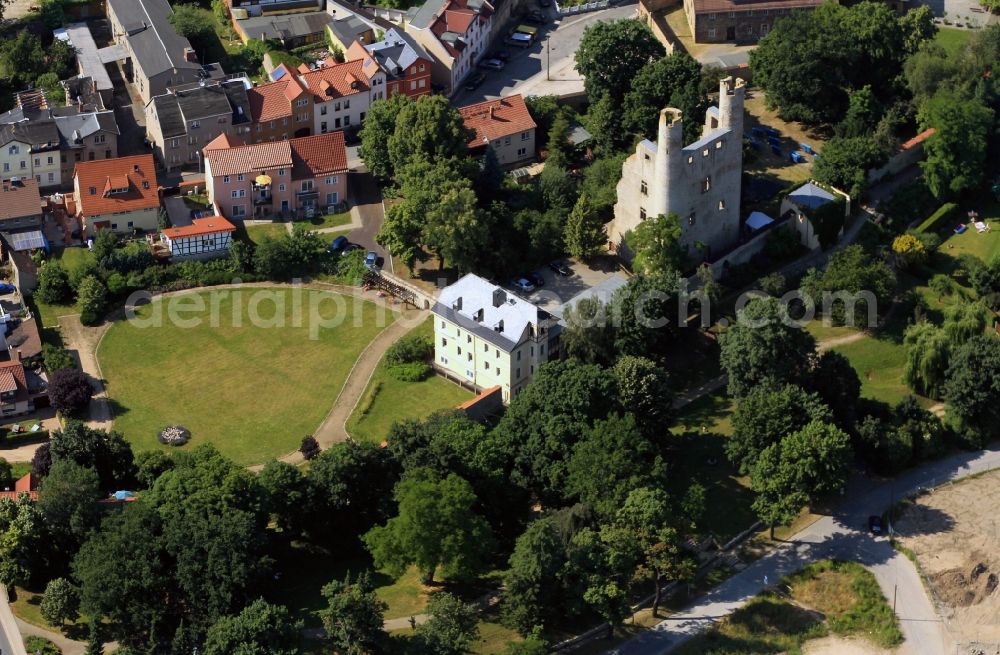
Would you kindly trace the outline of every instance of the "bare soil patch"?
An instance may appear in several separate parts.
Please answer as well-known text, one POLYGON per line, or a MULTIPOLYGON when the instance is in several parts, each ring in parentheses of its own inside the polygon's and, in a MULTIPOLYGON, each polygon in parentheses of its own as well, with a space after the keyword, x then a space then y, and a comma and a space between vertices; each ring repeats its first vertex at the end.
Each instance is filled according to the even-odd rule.
POLYGON ((919 498, 901 514, 894 527, 901 537, 902 545, 913 552, 949 632, 960 644, 969 644, 974 641, 1000 642, 1000 592, 996 589, 1000 583, 1000 534, 995 511, 1000 504, 1000 472, 994 472, 956 484, 946 486, 919 498))
POLYGON ((804 644, 802 651, 804 655, 888 655, 895 652, 877 647, 859 638, 847 638, 836 636, 830 636, 823 638, 809 641, 804 644))

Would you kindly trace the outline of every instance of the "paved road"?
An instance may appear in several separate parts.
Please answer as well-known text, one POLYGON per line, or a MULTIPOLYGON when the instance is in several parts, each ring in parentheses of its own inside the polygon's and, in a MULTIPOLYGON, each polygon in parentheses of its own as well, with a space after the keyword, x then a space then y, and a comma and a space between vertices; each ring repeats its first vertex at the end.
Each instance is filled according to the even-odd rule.
POLYGON ((452 99, 454 106, 462 106, 517 93, 539 95, 571 93, 583 90, 582 78, 576 70, 573 56, 577 49, 584 30, 588 26, 601 21, 608 21, 634 16, 637 11, 637 2, 629 2, 609 9, 568 17, 540 27, 538 39, 529 49, 506 45, 501 46, 510 54, 510 59, 503 71, 488 72, 486 80, 474 91, 461 90, 452 99), (547 79, 547 63, 552 80, 547 79))
POLYGON ((943 624, 937 616, 914 566, 907 558, 893 550, 885 538, 872 538, 866 531, 867 516, 881 513, 891 505, 894 499, 973 474, 1000 467, 1000 450, 993 449, 974 453, 962 453, 927 465, 892 482, 881 484, 845 502, 834 515, 822 519, 794 536, 782 546, 731 578, 693 605, 610 652, 615 655, 663 655, 709 627, 715 622, 733 612, 763 590, 765 575, 771 583, 813 561, 828 558, 857 561, 872 570, 887 597, 896 599, 896 611, 906 641, 899 652, 906 655, 946 655, 951 645, 943 624))
POLYGON ((8 593, 6 588, 0 584, 0 654, 5 655, 27 655, 12 612, 8 600, 8 593))

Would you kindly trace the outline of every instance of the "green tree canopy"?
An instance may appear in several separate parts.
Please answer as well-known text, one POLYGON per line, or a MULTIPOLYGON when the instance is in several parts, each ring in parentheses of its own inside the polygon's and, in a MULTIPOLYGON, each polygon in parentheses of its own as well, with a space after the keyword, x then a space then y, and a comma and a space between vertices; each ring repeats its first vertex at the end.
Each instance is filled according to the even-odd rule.
POLYGON ((473 604, 466 603, 453 594, 446 592, 440 592, 431 597, 426 611, 430 616, 426 622, 417 626, 414 636, 416 652, 421 655, 463 655, 479 635, 477 607, 473 604))
POLYGON ((97 472, 102 490, 109 491, 130 487, 134 481, 135 471, 134 458, 131 447, 121 434, 90 428, 80 421, 68 420, 62 429, 52 433, 49 445, 53 464, 65 460, 72 461, 81 466, 93 469, 97 472))
POLYGON ((814 420, 826 422, 832 421, 832 413, 818 396, 792 384, 779 387, 761 385, 753 387, 739 402, 732 418, 733 434, 725 446, 728 458, 742 474, 748 474, 763 450, 801 429, 814 420))
POLYGON ((738 398, 746 396, 754 388, 769 382, 774 384, 795 383, 802 380, 809 371, 811 358, 815 349, 815 340, 809 333, 789 320, 785 311, 776 298, 753 298, 737 315, 737 321, 720 339, 721 352, 720 359, 723 370, 729 375, 729 393, 738 398))
POLYGON ((397 487, 395 496, 399 506, 398 515, 390 519, 385 525, 373 528, 363 538, 378 567, 397 577, 403 574, 407 566, 416 565, 424 582, 430 582, 439 568, 450 578, 470 577, 480 571, 492 546, 492 535, 488 524, 475 510, 478 501, 469 483, 453 473, 442 479, 435 479, 433 474, 413 471, 397 487))
POLYGON ((994 119, 994 111, 975 100, 967 100, 946 92, 939 92, 921 107, 918 118, 922 129, 934 127, 935 131, 924 143, 926 159, 920 164, 929 189, 939 198, 949 197, 978 186, 983 182, 988 142, 994 119))
POLYGON ((642 222, 634 229, 628 240, 629 245, 636 255, 632 265, 636 271, 649 275, 675 276, 687 268, 687 255, 680 243, 681 234, 680 217, 674 213, 667 215, 660 215, 642 222))
POLYGON ((664 56, 665 51, 648 26, 636 19, 621 19, 614 21, 598 22, 585 29, 579 46, 575 54, 576 68, 584 77, 586 91, 592 102, 605 97, 609 98, 616 106, 620 106, 638 71, 646 64, 664 56))
POLYGON ((258 598, 234 616, 224 616, 210 627, 207 634, 204 651, 205 655, 297 655, 301 652, 298 646, 301 624, 293 620, 286 608, 279 605, 271 605, 262 599, 258 598))
POLYGON ((586 194, 581 194, 577 200, 566 222, 564 238, 567 250, 572 256, 587 260, 591 259, 599 254, 607 240, 602 220, 593 207, 586 194))
POLYGON ((393 170, 398 173, 407 164, 417 162, 435 163, 442 160, 466 156, 470 135, 459 112, 452 107, 444 95, 425 95, 412 102, 403 103, 396 116, 396 125, 388 143, 388 152, 393 170))
POLYGON ((700 136, 707 102, 701 92, 702 66, 684 50, 679 50, 674 53, 645 65, 636 76, 623 100, 620 131, 656 139, 659 112, 667 106, 681 109, 683 116, 686 142, 693 142, 700 136))
POLYGON ((361 154, 366 166, 371 173, 381 180, 389 180, 394 177, 395 171, 389 152, 389 142, 395 133, 397 120, 402 110, 411 101, 407 95, 400 93, 395 93, 386 98, 372 102, 359 133, 361 141, 361 154))
POLYGON ((349 577, 343 581, 334 580, 323 587, 322 593, 328 605, 319 612, 328 636, 337 651, 346 655, 364 655, 380 651, 387 636, 383 628, 384 613, 389 606, 376 595, 368 572, 363 572, 353 583, 349 577))
POLYGON ((957 428, 968 443, 976 447, 1000 436, 1000 403, 996 402, 1000 394, 1000 341, 994 336, 980 335, 971 339, 953 351, 944 388, 944 398, 948 405, 948 414, 955 420, 957 428))
POLYGON ((623 409, 634 416, 637 424, 647 437, 654 438, 662 436, 673 419, 673 405, 674 397, 668 373, 651 359, 626 354, 615 363, 614 370, 618 383, 619 395, 623 409))
POLYGON ((79 615, 79 606, 80 602, 78 589, 66 578, 55 578, 48 583, 45 589, 40 606, 42 617, 50 624, 60 626, 67 621, 75 621, 79 615))
POLYGON ((894 271, 881 259, 869 253, 860 245, 854 244, 831 255, 824 270, 810 269, 801 284, 802 292, 811 299, 818 311, 824 311, 835 324, 864 328, 871 328, 879 313, 890 305, 897 289, 897 280, 894 271))

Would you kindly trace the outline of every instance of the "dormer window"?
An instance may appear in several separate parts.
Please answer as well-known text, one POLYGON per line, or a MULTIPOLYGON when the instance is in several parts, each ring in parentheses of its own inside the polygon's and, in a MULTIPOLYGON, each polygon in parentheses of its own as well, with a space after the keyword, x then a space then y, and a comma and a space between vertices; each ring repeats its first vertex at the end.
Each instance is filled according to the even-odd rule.
POLYGON ((96 191, 96 187, 91 186, 90 188, 89 186, 89 194, 92 195, 96 195, 97 189, 96 191))
POLYGON ((143 188, 143 189, 148 190, 150 187, 149 182, 144 180, 142 184, 143 188))
POLYGON ((14 155, 19 154, 19 147, 16 145, 11 145, 9 148, 9 154, 14 155))

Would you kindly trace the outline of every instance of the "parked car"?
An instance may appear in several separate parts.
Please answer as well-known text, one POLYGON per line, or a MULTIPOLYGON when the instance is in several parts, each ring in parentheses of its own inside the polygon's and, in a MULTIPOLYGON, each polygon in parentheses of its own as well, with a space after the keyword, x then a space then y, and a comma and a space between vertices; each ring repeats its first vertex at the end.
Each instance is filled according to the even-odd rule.
POLYGON ((483 61, 479 62, 478 66, 482 68, 499 71, 503 69, 505 65, 504 62, 498 59, 484 59, 483 61))
POLYGON ((511 34, 508 40, 508 43, 519 47, 528 47, 532 45, 533 41, 533 37, 529 34, 516 31, 511 34))
POLYGON ((528 279, 522 278, 511 280, 511 285, 520 291, 525 292, 530 292, 534 291, 535 287, 528 279))
POLYGON ((543 24, 547 22, 545 15, 539 10, 530 10, 525 15, 525 20, 531 23, 538 24, 543 24))
POLYGON ((363 249, 359 244, 350 243, 345 247, 344 247, 340 254, 342 256, 346 255, 351 252, 363 249))
POLYGON ((510 56, 510 53, 504 50, 499 50, 488 54, 488 58, 493 59, 498 59, 505 62, 509 60, 510 56))
POLYGON ((879 535, 883 533, 882 521, 881 516, 869 516, 868 523, 870 532, 875 535, 879 535))
POLYGON ((544 286, 545 282, 543 277, 539 273, 535 272, 528 272, 524 277, 530 281, 535 287, 540 287, 544 286))
POLYGON ((12 293, 16 291, 16 287, 14 285, 7 283, 0 283, 0 294, 5 294, 12 293))
POLYGON ((473 75, 468 79, 465 85, 465 89, 469 91, 475 90, 486 78, 486 74, 480 72, 473 75))
POLYGON ((548 266, 550 270, 557 274, 561 276, 570 276, 573 272, 562 262, 557 260, 549 263, 548 266))
POLYGON ((332 240, 330 244, 327 249, 328 252, 332 254, 342 250, 348 244, 348 240, 346 236, 341 235, 332 240))
POLYGON ((378 266, 377 265, 378 255, 373 251, 369 251, 366 256, 364 264, 366 268, 373 271, 377 270, 378 266))

